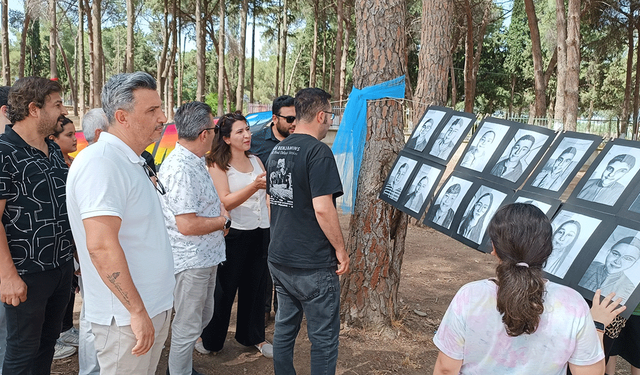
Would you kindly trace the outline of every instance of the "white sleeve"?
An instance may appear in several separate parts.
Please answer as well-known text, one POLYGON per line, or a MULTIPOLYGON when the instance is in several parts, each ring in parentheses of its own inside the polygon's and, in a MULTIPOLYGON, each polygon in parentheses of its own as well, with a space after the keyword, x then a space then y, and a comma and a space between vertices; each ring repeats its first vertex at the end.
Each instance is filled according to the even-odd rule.
POLYGON ((458 360, 462 360, 464 356, 465 336, 464 337, 465 328, 464 313, 465 287, 458 291, 452 300, 447 310, 433 339, 433 341, 440 351, 452 358, 458 360))
POLYGON ((584 300, 580 298, 581 307, 575 310, 578 315, 576 318, 576 336, 575 349, 569 360, 569 362, 575 365, 584 366, 590 365, 596 363, 604 358, 604 353, 588 306, 584 300))
POLYGON ((114 162, 106 158, 92 158, 89 163, 81 165, 76 172, 75 182, 73 187, 75 196, 82 219, 100 216, 116 216, 122 218, 127 202, 127 193, 131 191, 129 187, 130 181, 124 173, 116 166, 114 162))

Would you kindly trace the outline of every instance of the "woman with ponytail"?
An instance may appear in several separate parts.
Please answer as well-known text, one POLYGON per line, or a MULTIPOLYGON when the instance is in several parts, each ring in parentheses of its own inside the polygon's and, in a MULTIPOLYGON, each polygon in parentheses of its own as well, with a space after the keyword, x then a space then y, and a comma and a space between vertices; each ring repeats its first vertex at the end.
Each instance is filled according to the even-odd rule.
POLYGON ((600 301, 600 291, 596 292, 592 312, 579 293, 568 287, 553 283, 543 278, 542 269, 552 250, 552 229, 549 221, 542 211, 530 204, 515 203, 498 209, 487 229, 493 245, 493 255, 499 259, 495 278, 473 282, 462 287, 453 299, 433 340, 440 350, 433 374, 528 374, 565 375, 569 366, 573 375, 603 375, 605 366, 602 345, 602 331, 625 307, 616 308, 621 300, 612 301, 614 293, 600 301))

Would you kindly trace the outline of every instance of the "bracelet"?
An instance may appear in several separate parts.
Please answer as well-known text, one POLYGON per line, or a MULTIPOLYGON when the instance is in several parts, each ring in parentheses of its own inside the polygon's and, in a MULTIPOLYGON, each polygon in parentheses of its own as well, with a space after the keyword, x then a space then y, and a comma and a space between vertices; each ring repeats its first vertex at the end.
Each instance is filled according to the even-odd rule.
POLYGON ((605 326, 602 322, 596 321, 594 321, 595 327, 598 332, 604 332, 605 328, 605 326))

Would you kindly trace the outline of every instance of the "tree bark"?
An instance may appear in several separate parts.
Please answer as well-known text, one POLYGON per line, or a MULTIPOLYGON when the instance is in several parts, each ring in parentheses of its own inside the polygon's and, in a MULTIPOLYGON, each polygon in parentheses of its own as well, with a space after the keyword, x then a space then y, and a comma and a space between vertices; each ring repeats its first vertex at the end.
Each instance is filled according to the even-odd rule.
MULTIPOLYGON (((1 30, 2 46, 2 64, 3 66, 2 71, 3 81, 3 85, 7 86, 11 86, 10 62, 9 55, 9 41, 8 18, 8 0, 2 0, 1 30)), ((25 13, 25 19, 27 16, 25 13)))
POLYGON ((313 35, 313 42, 312 51, 310 59, 309 87, 316 87, 316 66, 317 56, 318 34, 318 20, 319 14, 318 10, 319 4, 319 0, 313 0, 313 20, 314 24, 313 35))
POLYGON ((56 39, 57 46, 60 50, 67 75, 68 76, 69 84, 73 101, 73 110, 74 116, 78 116, 78 112, 77 93, 76 88, 73 77, 71 73, 71 69, 65 52, 60 44, 60 42, 56 39))
POLYGON ((429 105, 437 105, 444 106, 447 102, 447 92, 448 72, 451 68, 452 88, 452 94, 455 94, 455 77, 453 73, 452 47, 451 33, 452 35, 454 5, 452 0, 422 0, 421 48, 419 52, 419 67, 416 91, 414 97, 413 122, 417 123, 424 112, 429 105))
POLYGON ((18 69, 18 78, 24 78, 25 69, 26 53, 26 44, 27 38, 31 17, 26 8, 25 9, 25 15, 21 37, 20 52, 20 59, 18 69))
POLYGON ((77 54, 78 60, 78 101, 80 114, 84 115, 86 111, 85 102, 85 76, 84 33, 84 0, 80 0, 78 3, 78 50, 77 54))
POLYGON ((219 16, 219 20, 218 47, 218 112, 218 116, 222 116, 224 113, 224 83, 225 61, 225 2, 221 0, 219 2, 220 11, 219 16))
POLYGON ((334 78, 333 85, 332 94, 334 98, 338 96, 340 92, 340 65, 342 58, 342 45, 344 36, 343 35, 343 21, 344 17, 343 6, 343 0, 336 0, 336 10, 337 22, 336 34, 334 62, 334 78))
POLYGON ((170 31, 171 29, 169 23, 169 7, 168 0, 163 0, 162 4, 163 8, 163 16, 162 39, 162 48, 157 64, 156 78, 157 84, 157 88, 160 98, 164 98, 165 80, 165 68, 166 64, 169 45, 170 31))
POLYGON ((556 0, 556 18, 557 40, 557 45, 556 49, 557 53, 557 81, 555 105, 554 116, 554 130, 562 130, 564 126, 565 108, 565 95, 567 64, 567 25, 565 13, 565 7, 564 0, 556 0))
POLYGON ((136 15, 135 14, 133 0, 126 0, 127 26, 127 32, 126 55, 125 62, 124 71, 131 74, 134 70, 134 28, 136 15))
POLYGON ((279 75, 280 80, 279 85, 282 89, 282 93, 284 94, 285 86, 286 69, 287 49, 288 22, 288 0, 283 0, 281 32, 282 32, 282 43, 280 47, 280 54, 279 52, 280 59, 279 63, 280 77, 279 75))
MULTIPOLYGON (((537 118, 546 116, 546 88, 544 85, 544 77, 540 36, 537 17, 535 11, 533 0, 524 0, 525 5, 525 9, 527 16, 531 39, 534 70, 534 84, 535 100, 533 108, 533 117, 537 118)), ((533 121, 532 117, 529 122, 533 121)))
POLYGON ((103 78, 104 60, 102 48, 101 17, 101 0, 93 0, 92 7, 92 16, 93 36, 94 64, 91 66, 94 71, 94 79, 93 83, 94 87, 93 96, 94 94, 93 103, 94 107, 100 107, 101 105, 100 89, 104 83, 103 78))
MULTIPOLYGON (((350 34, 351 26, 349 20, 351 14, 347 11, 347 15, 344 19, 344 25, 345 23, 344 35, 343 47, 340 61, 340 81, 339 96, 337 99, 341 101, 346 98, 345 85, 346 87, 346 68, 348 55, 350 34)), ((347 10, 349 9, 347 6, 347 10)))
POLYGON ((95 87, 95 71, 94 67, 96 64, 96 58, 94 52, 94 39, 93 24, 93 20, 91 12, 91 6, 88 0, 84 0, 84 8, 86 13, 87 21, 88 38, 89 46, 89 109, 97 107, 94 101, 96 88, 95 87))
POLYGON ((579 102, 579 87, 580 65, 580 0, 568 0, 568 7, 567 32, 567 65, 565 95, 565 125, 564 129, 570 131, 575 131, 577 126, 577 121, 579 102))
POLYGON ((238 71, 238 82, 236 92, 236 109, 242 112, 243 108, 245 72, 246 52, 245 54, 246 46, 247 16, 248 14, 248 4, 249 0, 242 0, 242 7, 240 25, 240 51, 238 71))
POLYGON ((56 0, 48 0, 49 9, 48 7, 48 13, 50 24, 49 50, 50 60, 50 79, 57 79, 57 66, 56 62, 57 58, 57 47, 56 43, 57 35, 56 7, 56 0))
MULTIPOLYGON (((465 112, 472 113, 474 109, 477 81, 477 77, 485 33, 490 18, 492 1, 486 1, 482 3, 484 7, 482 20, 479 29, 476 42, 473 35, 473 25, 472 10, 469 6, 467 10, 467 19, 468 27, 471 31, 467 33, 467 40, 471 39, 471 44, 467 41, 465 49, 465 112), (477 46, 474 53, 474 44, 477 44, 477 46), (468 54, 469 58, 466 57, 468 54)), ((467 6, 469 5, 467 0, 467 6)))
POLYGON ((628 43, 627 62, 624 99, 623 103, 620 127, 620 133, 626 135, 628 128, 628 123, 630 111, 630 100, 631 95, 633 62, 634 40, 634 28, 632 25, 628 25, 627 34, 628 43))
POLYGON ((204 101, 206 78, 206 46, 205 35, 206 21, 203 16, 203 0, 195 0, 195 13, 196 35, 196 47, 197 51, 196 56, 196 67, 197 73, 196 72, 197 83, 196 94, 195 101, 204 101))
MULTIPOLYGON (((397 100, 383 100, 368 103, 367 116, 367 135, 362 164, 359 176, 356 203, 347 240, 347 250, 351 256, 350 272, 341 279, 341 314, 346 324, 358 326, 389 326, 397 314, 397 297, 407 225, 407 216, 378 198, 384 179, 398 153, 404 145, 403 107, 397 100)), ((406 3, 402 0, 356 1, 355 9, 357 30, 356 47, 357 54, 354 69, 354 87, 362 88, 396 78, 407 73, 406 60, 406 33, 405 29, 406 3)))
POLYGON ((249 102, 252 103, 254 102, 254 81, 255 59, 255 48, 256 26, 256 0, 253 1, 252 20, 252 34, 251 57, 250 80, 250 97, 249 102))

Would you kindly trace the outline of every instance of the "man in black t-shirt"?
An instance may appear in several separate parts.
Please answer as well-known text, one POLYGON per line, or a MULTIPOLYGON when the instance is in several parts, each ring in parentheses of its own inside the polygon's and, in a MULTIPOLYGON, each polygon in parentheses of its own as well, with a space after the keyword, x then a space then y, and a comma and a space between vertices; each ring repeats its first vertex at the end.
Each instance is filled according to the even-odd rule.
POLYGON ((276 177, 267 186, 271 207, 271 240, 269 250, 269 265, 278 297, 278 307, 274 336, 274 374, 294 374, 293 351, 303 312, 307 318, 307 330, 311 343, 311 373, 335 374, 338 351, 340 288, 338 276, 347 272, 349 268, 349 258, 346 252, 334 200, 343 194, 341 183, 334 157, 329 147, 320 141, 325 137, 334 116, 329 101, 330 95, 319 88, 302 89, 295 97, 296 117, 298 121, 296 132, 275 146, 267 162, 268 175, 276 177), (281 175, 286 170, 289 183, 273 184, 281 175))
POLYGON ((44 78, 28 77, 17 80, 9 93, 9 119, 12 123, 0 137, 0 163, 4 166, 0 172, 0 209, 3 213, 0 234, 0 300, 4 303, 7 320, 7 347, 3 370, 3 374, 45 374, 50 372, 55 343, 61 329, 63 315, 70 296, 73 271, 73 243, 66 205, 65 184, 68 170, 59 147, 45 138, 60 128, 59 121, 67 113, 61 98, 62 87, 56 82, 44 78))

